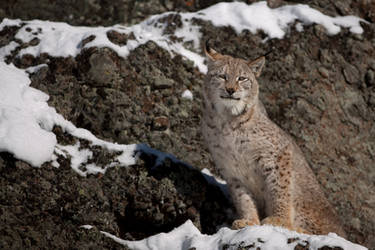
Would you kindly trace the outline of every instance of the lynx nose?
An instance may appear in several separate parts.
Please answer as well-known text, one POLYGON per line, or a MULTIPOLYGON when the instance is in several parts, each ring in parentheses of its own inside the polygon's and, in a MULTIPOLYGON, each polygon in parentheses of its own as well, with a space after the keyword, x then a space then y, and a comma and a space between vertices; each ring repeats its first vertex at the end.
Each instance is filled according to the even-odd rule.
POLYGON ((235 93, 235 88, 231 87, 226 87, 226 89, 225 87, 226 91, 230 96, 233 95, 234 91, 235 93))

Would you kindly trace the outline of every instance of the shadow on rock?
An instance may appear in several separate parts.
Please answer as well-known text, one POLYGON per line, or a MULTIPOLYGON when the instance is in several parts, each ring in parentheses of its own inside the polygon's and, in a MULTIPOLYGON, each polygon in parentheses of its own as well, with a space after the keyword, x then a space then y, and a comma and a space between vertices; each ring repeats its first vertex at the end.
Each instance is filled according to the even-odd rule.
POLYGON ((132 168, 138 173, 133 176, 134 180, 130 185, 126 197, 126 204, 121 211, 116 211, 116 216, 120 231, 120 236, 127 239, 139 239, 162 232, 167 232, 182 224, 187 220, 191 220, 204 234, 212 234, 216 232, 218 227, 230 223, 234 212, 230 209, 231 205, 219 187, 208 183, 202 173, 198 170, 186 164, 167 157, 161 163, 157 155, 144 151, 144 145, 140 145, 139 150, 139 158, 144 163, 132 168))

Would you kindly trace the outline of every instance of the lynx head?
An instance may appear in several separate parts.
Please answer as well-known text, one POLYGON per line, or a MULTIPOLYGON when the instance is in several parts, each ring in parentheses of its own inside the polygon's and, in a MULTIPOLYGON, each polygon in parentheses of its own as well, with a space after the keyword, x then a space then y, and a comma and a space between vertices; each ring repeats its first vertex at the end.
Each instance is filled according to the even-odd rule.
POLYGON ((265 62, 265 57, 263 56, 253 61, 248 61, 226 55, 222 55, 211 48, 206 43, 205 51, 208 61, 208 70, 206 82, 204 89, 207 97, 211 100, 216 109, 220 112, 230 113, 233 116, 238 116, 254 105, 258 103, 258 83, 256 79, 260 74, 265 62))

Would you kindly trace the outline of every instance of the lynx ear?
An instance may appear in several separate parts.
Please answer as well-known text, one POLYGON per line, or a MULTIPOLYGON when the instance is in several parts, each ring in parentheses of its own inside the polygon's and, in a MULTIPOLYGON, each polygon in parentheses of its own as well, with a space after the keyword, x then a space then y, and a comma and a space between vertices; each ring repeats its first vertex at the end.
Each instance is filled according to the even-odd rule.
POLYGON ((248 63, 248 64, 256 77, 259 77, 261 74, 261 72, 265 63, 265 56, 262 56, 248 63))
POLYGON ((207 57, 208 58, 212 61, 215 61, 220 59, 224 56, 213 49, 209 47, 209 40, 206 40, 205 47, 204 46, 204 51, 207 57))

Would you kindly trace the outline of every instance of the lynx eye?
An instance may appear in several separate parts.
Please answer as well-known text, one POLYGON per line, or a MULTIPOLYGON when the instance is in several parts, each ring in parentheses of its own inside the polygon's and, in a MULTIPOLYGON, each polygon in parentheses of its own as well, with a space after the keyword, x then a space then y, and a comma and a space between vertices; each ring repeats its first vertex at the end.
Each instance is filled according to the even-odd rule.
POLYGON ((227 76, 224 74, 219 74, 218 76, 220 79, 227 80, 227 76))
POLYGON ((248 78, 241 76, 236 79, 241 82, 249 80, 248 79, 248 78))

